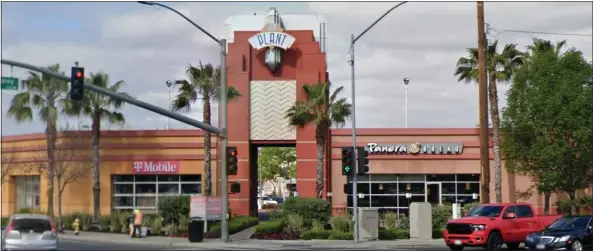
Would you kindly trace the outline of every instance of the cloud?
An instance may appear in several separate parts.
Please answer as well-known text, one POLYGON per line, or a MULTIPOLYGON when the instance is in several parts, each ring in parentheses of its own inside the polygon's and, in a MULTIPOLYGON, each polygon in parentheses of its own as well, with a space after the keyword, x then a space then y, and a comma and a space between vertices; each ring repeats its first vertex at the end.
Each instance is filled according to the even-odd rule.
MULTIPOLYGON (((119 2, 83 3, 29 3, 3 3, 2 28, 2 57, 42 66, 59 62, 65 72, 76 60, 90 72, 105 71, 113 81, 125 79, 126 85, 122 90, 137 98, 164 108, 169 106, 169 96, 165 81, 184 78, 186 65, 200 62, 219 65, 219 54, 217 44, 191 24, 170 11, 132 3, 119 2), (94 10, 92 14, 81 16, 73 15, 78 10, 94 10), (50 8, 69 11, 38 11, 50 8), (76 27, 77 36, 72 36, 72 27, 76 27)), ((408 90, 408 127, 474 127, 477 123, 477 88, 475 84, 458 83, 453 75, 456 59, 466 55, 466 48, 477 46, 475 2, 409 2, 394 10, 356 42, 356 107, 358 127, 404 127, 405 90, 402 79, 406 77, 411 80, 408 90)), ((334 87, 344 86, 342 96, 350 99, 351 93, 350 65, 346 62, 351 34, 357 35, 396 3, 380 2, 312 2, 308 3, 196 2, 166 3, 185 15, 218 38, 227 31, 223 21, 230 16, 258 13, 263 14, 271 6, 275 6, 281 14, 311 13, 323 15, 327 21, 327 57, 329 74, 334 87)), ((591 37, 515 33, 504 30, 525 30, 564 33, 592 33, 591 2, 486 2, 485 21, 492 27, 487 37, 490 41, 498 39, 500 44, 517 43, 519 48, 525 48, 535 36, 556 41, 566 39, 568 46, 578 48, 589 59, 593 58, 591 37)), ((167 125, 166 118, 128 104, 123 110, 127 120, 124 129, 164 129, 167 125)), ((44 131, 44 125, 38 121, 19 125, 5 116, 14 92, 2 91, 2 135, 44 131)), ((198 120, 202 118, 201 104, 195 104, 187 115, 198 120)), ((507 86, 499 84, 500 104, 504 106, 507 86)), ((23 80, 26 76, 26 71, 15 68, 12 73, 23 80)), ((191 128, 181 123, 170 121, 169 128, 191 128)), ((217 124, 217 106, 213 106, 213 124, 217 124)), ((2 66, 3 76, 9 75, 10 67, 2 66)), ((75 117, 63 121, 77 123, 75 117)), ((178 93, 173 88, 171 97, 178 93)))

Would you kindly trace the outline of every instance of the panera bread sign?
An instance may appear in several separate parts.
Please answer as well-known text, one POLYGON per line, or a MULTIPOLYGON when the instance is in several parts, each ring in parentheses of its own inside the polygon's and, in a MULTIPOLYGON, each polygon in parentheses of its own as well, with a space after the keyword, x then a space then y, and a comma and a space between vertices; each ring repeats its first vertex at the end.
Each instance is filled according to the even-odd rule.
POLYGON ((463 150, 463 143, 450 143, 428 144, 423 143, 403 144, 384 144, 368 143, 366 147, 370 155, 371 154, 461 154, 463 150))
POLYGON ((179 174, 179 161, 133 161, 133 174, 179 174))

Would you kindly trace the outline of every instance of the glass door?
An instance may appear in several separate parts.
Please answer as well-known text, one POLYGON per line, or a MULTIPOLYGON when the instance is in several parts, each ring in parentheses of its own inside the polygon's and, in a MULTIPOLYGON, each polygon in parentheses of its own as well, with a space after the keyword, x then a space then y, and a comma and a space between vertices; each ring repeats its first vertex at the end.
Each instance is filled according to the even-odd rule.
POLYGON ((442 205, 442 195, 441 197, 442 186, 441 182, 426 182, 426 199, 425 201, 430 203, 434 205, 442 205))

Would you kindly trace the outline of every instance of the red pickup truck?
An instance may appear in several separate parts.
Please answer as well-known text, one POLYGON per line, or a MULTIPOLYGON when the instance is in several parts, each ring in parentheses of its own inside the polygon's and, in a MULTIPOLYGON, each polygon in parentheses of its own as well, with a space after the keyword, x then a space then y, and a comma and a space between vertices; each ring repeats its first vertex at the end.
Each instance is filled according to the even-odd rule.
POLYGON ((526 203, 502 203, 500 204, 485 204, 476 206, 470 209, 464 217, 448 221, 446 228, 443 233, 445 242, 451 250, 463 250, 464 247, 482 247, 489 251, 499 249, 504 242, 509 249, 517 249, 520 244, 525 241, 527 235, 542 230, 561 216, 557 215, 553 216, 537 216, 531 205, 526 203))

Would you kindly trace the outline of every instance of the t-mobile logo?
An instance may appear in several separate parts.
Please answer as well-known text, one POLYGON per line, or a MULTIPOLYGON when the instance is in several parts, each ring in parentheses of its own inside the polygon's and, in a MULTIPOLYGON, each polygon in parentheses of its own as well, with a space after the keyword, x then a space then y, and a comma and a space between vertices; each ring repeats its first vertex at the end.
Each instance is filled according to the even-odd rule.
POLYGON ((135 170, 135 172, 142 172, 142 163, 141 161, 137 161, 133 163, 133 166, 135 170))
POLYGON ((162 173, 177 173, 178 171, 179 161, 135 161, 133 163, 134 173, 155 173, 153 174, 162 173))

